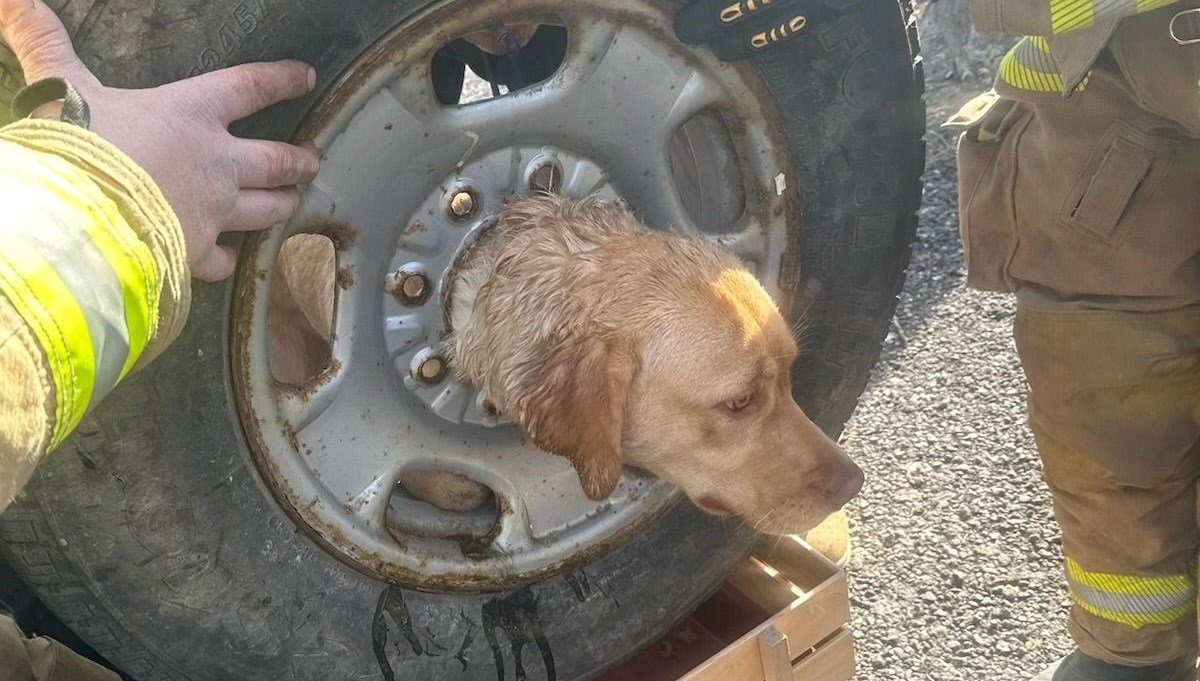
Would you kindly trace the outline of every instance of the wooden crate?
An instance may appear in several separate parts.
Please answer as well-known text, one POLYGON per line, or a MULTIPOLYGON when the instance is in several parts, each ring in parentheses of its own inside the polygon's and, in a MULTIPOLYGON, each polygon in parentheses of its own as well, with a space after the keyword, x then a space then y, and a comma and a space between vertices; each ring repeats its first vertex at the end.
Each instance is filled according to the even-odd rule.
POLYGON ((672 630, 619 667, 602 675, 598 681, 845 681, 853 677, 855 666, 852 634, 848 628, 849 602, 846 580, 842 571, 797 538, 768 539, 708 601, 672 630))

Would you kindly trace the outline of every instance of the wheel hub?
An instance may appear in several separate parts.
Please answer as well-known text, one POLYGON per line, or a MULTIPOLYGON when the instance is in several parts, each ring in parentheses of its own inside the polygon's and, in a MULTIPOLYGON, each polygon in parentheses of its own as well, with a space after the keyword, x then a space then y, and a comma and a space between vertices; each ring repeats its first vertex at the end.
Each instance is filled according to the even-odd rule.
POLYGON ((497 149, 443 178, 409 218, 398 236, 383 285, 381 326, 386 347, 402 384, 433 414, 452 423, 491 427, 512 422, 498 413, 470 383, 455 377, 443 356, 442 342, 448 332, 449 292, 455 261, 494 221, 508 201, 540 191, 561 191, 573 196, 594 195, 617 199, 606 173, 595 161, 553 146, 519 145, 497 149))

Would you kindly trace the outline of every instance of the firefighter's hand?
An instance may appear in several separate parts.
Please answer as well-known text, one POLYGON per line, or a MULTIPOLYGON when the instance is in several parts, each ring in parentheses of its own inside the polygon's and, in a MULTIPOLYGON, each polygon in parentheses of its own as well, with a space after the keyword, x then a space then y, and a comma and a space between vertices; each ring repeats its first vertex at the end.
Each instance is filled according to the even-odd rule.
POLYGON ((691 0, 675 17, 675 31, 678 38, 685 43, 696 45, 707 42, 717 57, 725 61, 734 61, 750 57, 784 42, 788 42, 808 33, 820 18, 822 3, 818 0, 691 0))
POLYGON ((194 277, 216 281, 232 274, 236 257, 232 249, 215 243, 220 232, 263 229, 289 218, 298 206, 297 185, 314 179, 320 159, 315 147, 237 138, 227 131, 231 123, 278 102, 306 95, 315 85, 315 70, 297 61, 246 64, 149 89, 131 90, 106 87, 81 63, 59 18, 40 0, 0 0, 0 33, 16 55, 30 84, 46 77, 61 77, 71 83, 91 106, 91 129, 125 152, 155 179, 183 225, 188 260, 194 277))

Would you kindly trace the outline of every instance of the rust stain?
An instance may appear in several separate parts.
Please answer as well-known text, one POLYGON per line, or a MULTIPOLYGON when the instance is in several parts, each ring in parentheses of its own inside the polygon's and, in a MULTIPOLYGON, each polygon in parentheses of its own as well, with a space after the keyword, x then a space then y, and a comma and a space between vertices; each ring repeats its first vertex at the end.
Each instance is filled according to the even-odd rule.
POLYGON ((312 377, 300 383, 292 383, 276 382, 278 389, 282 392, 296 397, 304 401, 308 400, 318 388, 328 383, 340 372, 342 365, 339 359, 331 359, 321 371, 312 377))
POLYGON ((298 436, 294 428, 290 422, 284 421, 281 424, 281 429, 288 441, 295 451, 300 452, 302 451, 298 436))
POLYGON ((356 230, 348 224, 342 221, 330 220, 315 232, 321 234, 330 238, 336 250, 344 250, 354 245, 357 241, 358 235, 356 230))
POLYGON ((337 270, 335 281, 339 288, 345 290, 350 288, 355 284, 355 279, 352 271, 349 266, 343 266, 337 270))

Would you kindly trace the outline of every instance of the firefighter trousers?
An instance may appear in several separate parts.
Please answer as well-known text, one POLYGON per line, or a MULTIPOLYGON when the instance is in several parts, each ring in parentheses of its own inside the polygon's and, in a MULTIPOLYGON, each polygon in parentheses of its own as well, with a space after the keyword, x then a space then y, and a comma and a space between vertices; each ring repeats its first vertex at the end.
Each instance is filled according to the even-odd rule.
POLYGON ((960 215, 970 286, 1017 294, 1016 345, 1029 385, 1029 415, 1063 537, 1064 571, 1073 606, 1068 627, 1082 652, 1113 664, 1146 666, 1196 652, 1196 560, 1200 539, 1197 482, 1200 477, 1200 143, 1182 126, 1142 108, 1116 62, 1102 58, 1083 90, 1068 98, 995 99, 972 110, 979 112, 959 141, 960 215))

